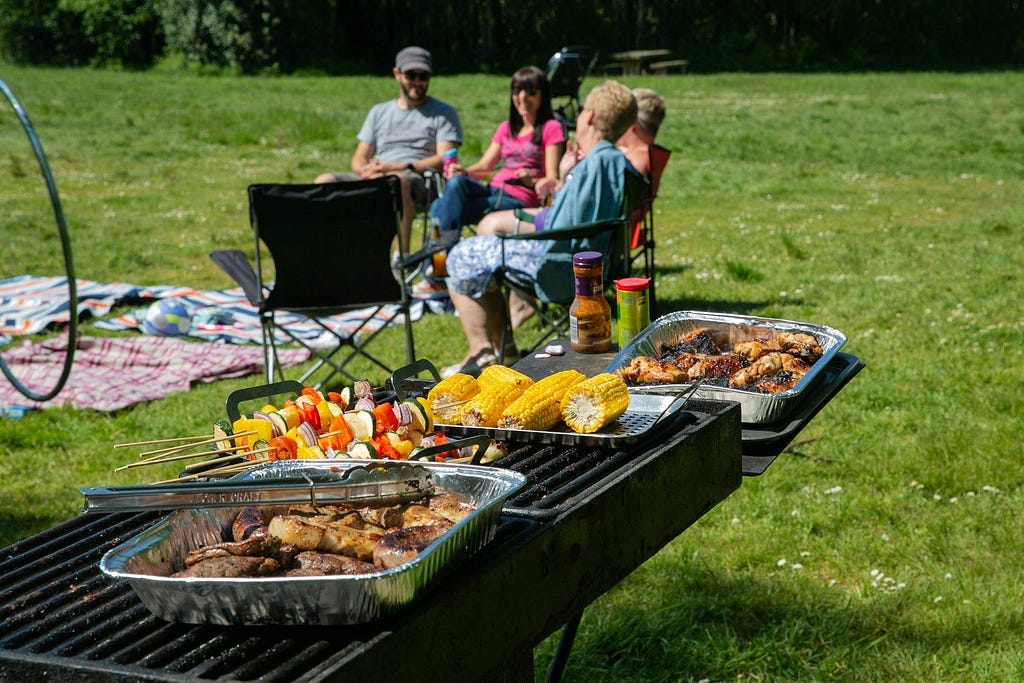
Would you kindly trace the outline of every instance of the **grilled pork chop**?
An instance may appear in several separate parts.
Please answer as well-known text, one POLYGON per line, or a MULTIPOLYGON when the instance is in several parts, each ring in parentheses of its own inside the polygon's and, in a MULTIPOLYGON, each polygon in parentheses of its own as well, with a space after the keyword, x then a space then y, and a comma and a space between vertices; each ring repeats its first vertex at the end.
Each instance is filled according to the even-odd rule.
POLYGON ((242 556, 228 555, 212 557, 202 560, 183 570, 172 574, 172 578, 194 577, 203 578, 253 577, 271 575, 279 572, 281 568, 280 562, 273 558, 258 556, 242 556))

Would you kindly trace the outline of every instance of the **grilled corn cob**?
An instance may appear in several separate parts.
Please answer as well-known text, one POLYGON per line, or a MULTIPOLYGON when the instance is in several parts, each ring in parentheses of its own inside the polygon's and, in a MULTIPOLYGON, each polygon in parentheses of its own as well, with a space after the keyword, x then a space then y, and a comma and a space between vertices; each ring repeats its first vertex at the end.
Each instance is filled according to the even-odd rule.
POLYGON ((524 380, 532 383, 532 380, 524 374, 509 367, 501 365, 494 365, 484 368, 481 372, 478 379, 481 390, 485 390, 493 384, 499 383, 520 382, 524 380))
POLYGON ((428 393, 427 400, 435 420, 447 424, 459 425, 459 416, 464 403, 481 392, 478 380, 467 374, 457 373, 437 383, 428 393))
POLYGON ((523 394, 504 410, 498 422, 498 426, 506 428, 537 430, 548 430, 561 420, 561 399, 569 388, 585 380, 585 375, 575 370, 570 369, 555 373, 538 381, 528 388, 523 394))
POLYGON ((460 417, 463 425, 474 426, 494 427, 505 408, 518 398, 534 382, 528 376, 503 366, 490 366, 481 373, 480 380, 481 392, 462 407, 460 417))
POLYGON ((629 395, 627 387, 620 376, 609 373, 603 373, 570 387, 563 397, 561 404, 562 417, 571 429, 579 433, 592 433, 624 414, 629 405, 629 395))

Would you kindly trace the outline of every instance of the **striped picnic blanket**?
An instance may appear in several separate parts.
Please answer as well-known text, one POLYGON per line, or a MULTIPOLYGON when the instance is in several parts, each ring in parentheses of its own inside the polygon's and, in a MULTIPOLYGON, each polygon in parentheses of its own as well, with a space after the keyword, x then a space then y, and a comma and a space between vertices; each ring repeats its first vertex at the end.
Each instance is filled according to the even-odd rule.
MULTIPOLYGON (((259 313, 248 301, 240 288, 207 291, 171 286, 145 287, 123 283, 103 284, 85 280, 76 280, 79 320, 88 315, 99 317, 106 315, 117 305, 146 305, 113 317, 93 322, 97 328, 112 331, 139 329, 148 305, 159 298, 180 297, 194 315, 188 337, 210 341, 239 344, 262 341, 259 313)), ((0 281, 0 345, 9 343, 13 336, 31 334, 68 322, 69 306, 66 278, 25 275, 0 281)), ((367 334, 382 327, 395 307, 386 307, 375 315, 373 308, 362 309, 323 319, 327 327, 349 335, 363 324, 360 334, 367 334)), ((278 323, 287 326, 295 335, 311 344, 334 345, 333 336, 300 314, 281 313, 276 316, 278 323)), ((418 320, 427 309, 437 313, 450 312, 450 299, 435 295, 428 298, 414 300, 411 309, 412 320, 418 320)), ((290 341, 283 333, 278 333, 277 341, 283 343, 290 341)))
MULTIPOLYGON (((193 384, 263 372, 263 349, 255 346, 242 347, 188 341, 171 337, 129 336, 114 338, 80 337, 75 350, 74 362, 66 384, 55 398, 45 404, 28 400, 0 374, 0 409, 16 406, 36 408, 67 405, 100 411, 112 411, 140 402, 161 398, 173 393, 188 391, 193 384)), ((4 351, 3 358, 9 369, 21 383, 38 394, 52 389, 62 370, 66 355, 67 336, 57 339, 16 345, 4 351)), ((309 352, 304 349, 282 349, 278 352, 281 365, 290 366, 308 359, 309 352)))

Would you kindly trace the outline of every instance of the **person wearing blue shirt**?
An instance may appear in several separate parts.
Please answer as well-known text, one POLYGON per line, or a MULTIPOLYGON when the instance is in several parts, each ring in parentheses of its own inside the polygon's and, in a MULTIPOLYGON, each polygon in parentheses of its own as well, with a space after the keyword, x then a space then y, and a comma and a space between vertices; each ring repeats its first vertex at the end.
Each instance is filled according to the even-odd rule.
MULTIPOLYGON (((478 235, 459 242, 449 253, 447 262, 449 294, 459 316, 469 348, 462 362, 442 369, 443 377, 457 373, 478 374, 482 369, 499 361, 502 335, 508 323, 501 294, 494 280, 495 272, 503 265, 500 240, 494 233, 505 231, 553 230, 579 224, 616 218, 621 214, 626 174, 636 172, 622 153, 612 144, 636 121, 637 105, 635 97, 627 87, 614 81, 607 81, 589 92, 577 118, 576 145, 581 160, 566 177, 551 206, 538 212, 533 223, 516 220, 512 211, 492 212, 478 227, 478 235)), ((543 255, 552 244, 545 240, 526 240, 506 243, 504 266, 535 279, 543 262, 543 255)))

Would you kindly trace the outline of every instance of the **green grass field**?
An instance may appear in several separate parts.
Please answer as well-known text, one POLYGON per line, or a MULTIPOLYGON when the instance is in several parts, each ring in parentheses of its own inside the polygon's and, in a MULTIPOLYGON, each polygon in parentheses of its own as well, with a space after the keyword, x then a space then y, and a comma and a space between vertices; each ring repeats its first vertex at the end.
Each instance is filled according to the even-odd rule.
MULTIPOLYGON (((1024 73, 967 74, 723 75, 630 78, 627 85, 653 87, 665 96, 670 110, 659 141, 674 151, 656 206, 658 286, 663 311, 684 309, 755 314, 830 325, 848 334, 847 350, 868 366, 801 434, 801 442, 586 611, 565 679, 632 681, 1011 681, 1024 679, 1024 620, 1020 522, 1024 506, 1021 436, 1024 329, 1020 277, 1024 264, 1024 73)), ((207 78, 163 69, 145 74, 0 66, 0 75, 23 101, 49 156, 71 230, 78 277, 99 281, 223 288, 231 284, 206 257, 213 248, 250 248, 245 188, 252 182, 309 181, 321 170, 346 168, 358 126, 369 105, 394 95, 389 78, 207 78)), ((112 472, 126 457, 113 443, 207 431, 230 391, 260 379, 224 381, 110 415, 55 408, 0 422, 0 546, 78 514, 83 486, 135 483, 173 476, 177 470, 112 472)), ((61 273, 57 236, 31 151, 9 108, 0 113, 0 277, 61 273)), ((505 77, 436 78, 431 93, 458 106, 466 129, 465 159, 478 156, 507 109, 505 77)), ((464 352, 455 317, 427 316, 416 324, 419 355, 443 366, 464 352)), ((551 639, 538 649, 538 677, 554 649, 551 639)), ((387 340, 396 363, 401 359, 400 337, 387 340)))

